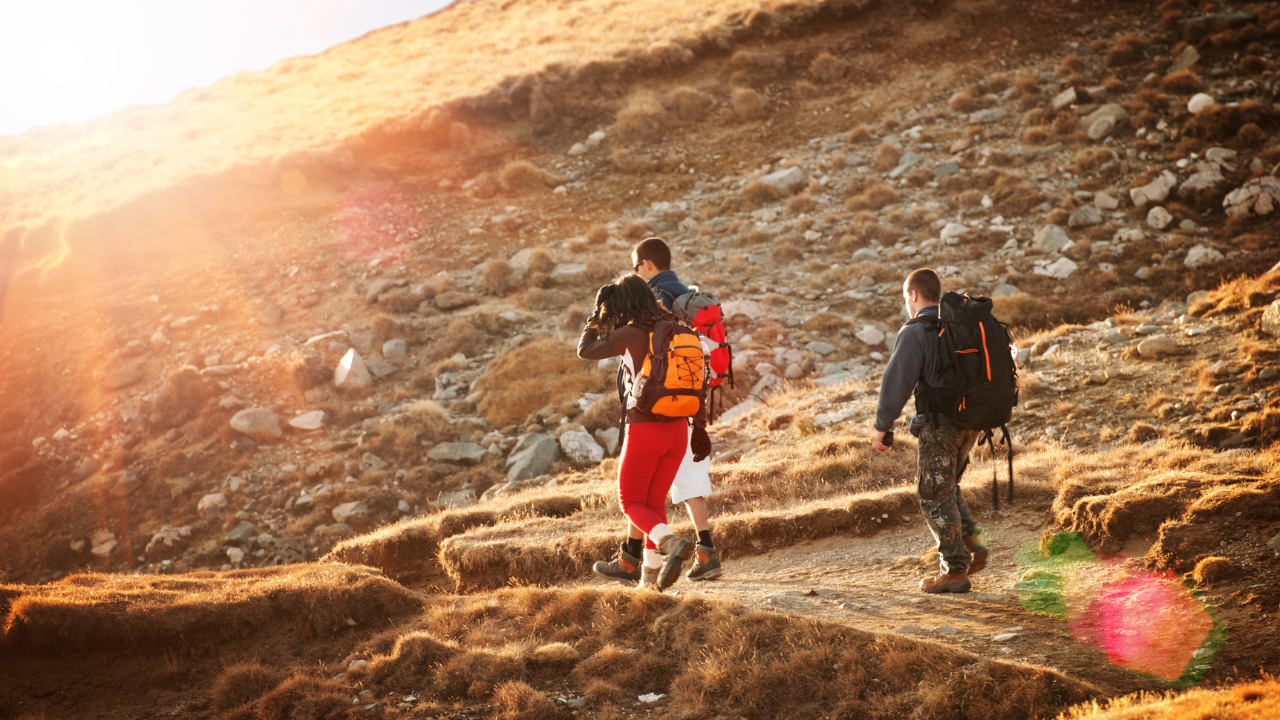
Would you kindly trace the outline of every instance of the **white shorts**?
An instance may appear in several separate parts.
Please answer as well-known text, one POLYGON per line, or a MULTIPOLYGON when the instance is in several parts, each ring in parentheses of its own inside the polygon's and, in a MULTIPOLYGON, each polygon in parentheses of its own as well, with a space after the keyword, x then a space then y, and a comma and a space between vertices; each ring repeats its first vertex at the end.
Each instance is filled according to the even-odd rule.
POLYGON ((670 497, 673 504, 679 504, 691 498, 711 496, 712 491, 709 473, 710 458, 705 458, 699 462, 694 462, 692 449, 687 447, 685 455, 676 475, 670 490, 670 497))

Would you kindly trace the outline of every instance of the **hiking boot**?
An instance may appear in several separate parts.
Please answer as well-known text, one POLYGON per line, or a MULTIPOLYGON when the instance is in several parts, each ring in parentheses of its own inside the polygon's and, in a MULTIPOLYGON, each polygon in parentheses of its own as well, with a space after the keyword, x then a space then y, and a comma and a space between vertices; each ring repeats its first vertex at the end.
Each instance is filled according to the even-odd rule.
POLYGON ((637 589, 650 590, 657 592, 661 592, 658 582, 659 573, 661 568, 653 568, 641 567, 641 578, 639 583, 637 589))
POLYGON ((708 580, 716 578, 722 575, 723 571, 716 548, 697 544, 694 563, 686 577, 690 581, 708 580))
POLYGON ((597 561, 593 566, 593 571, 597 576, 607 579, 615 580, 626 585, 631 585, 641 581, 641 559, 627 553, 626 545, 622 544, 618 559, 611 562, 597 561))
POLYGON ((941 574, 936 577, 921 580, 919 584, 921 589, 928 593, 961 593, 970 592, 971 584, 966 574, 941 574))
POLYGON ((666 558, 660 570, 658 580, 658 587, 664 589, 671 586, 679 579, 683 563, 687 559, 694 553, 694 545, 691 541, 673 534, 664 537, 657 550, 666 558))
POLYGON ((986 567, 989 555, 989 549, 985 546, 978 543, 975 537, 976 533, 967 533, 962 536, 962 539, 965 549, 970 552, 972 556, 967 572, 968 576, 978 573, 986 567))

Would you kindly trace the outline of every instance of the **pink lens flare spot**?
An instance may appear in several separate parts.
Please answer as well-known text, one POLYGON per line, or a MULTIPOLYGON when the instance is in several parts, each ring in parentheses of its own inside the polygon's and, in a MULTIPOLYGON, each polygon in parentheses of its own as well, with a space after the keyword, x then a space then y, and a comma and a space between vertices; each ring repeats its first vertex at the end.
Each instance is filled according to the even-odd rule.
POLYGON ((1082 614, 1069 624, 1077 640, 1094 645, 1103 650, 1114 665, 1173 682, 1182 676, 1213 628, 1212 618, 1171 571, 1158 574, 1141 573, 1104 584, 1082 614))
POLYGON ((379 260, 390 262, 398 261, 421 235, 419 214, 397 184, 388 181, 379 183, 348 194, 341 202, 337 215, 340 245, 344 255, 351 261, 368 261, 379 260))

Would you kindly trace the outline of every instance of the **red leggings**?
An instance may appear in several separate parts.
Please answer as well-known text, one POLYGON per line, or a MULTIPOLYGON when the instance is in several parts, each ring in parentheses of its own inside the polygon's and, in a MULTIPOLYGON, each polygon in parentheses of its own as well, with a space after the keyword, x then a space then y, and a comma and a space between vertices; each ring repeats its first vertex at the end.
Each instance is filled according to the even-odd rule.
POLYGON ((686 453, 688 422, 682 419, 669 422, 648 422, 628 424, 620 457, 618 476, 620 506, 625 516, 646 535, 646 547, 652 549, 655 545, 648 535, 655 525, 667 522, 666 497, 686 453))

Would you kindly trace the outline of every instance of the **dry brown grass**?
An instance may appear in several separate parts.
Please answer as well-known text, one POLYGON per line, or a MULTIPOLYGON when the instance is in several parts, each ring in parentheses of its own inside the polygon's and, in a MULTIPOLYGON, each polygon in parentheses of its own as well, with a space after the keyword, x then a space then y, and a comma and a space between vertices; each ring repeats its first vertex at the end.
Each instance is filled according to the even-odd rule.
POLYGON ((275 687, 281 681, 278 671, 255 662, 235 664, 225 669, 214 683, 212 694, 214 707, 219 711, 226 712, 257 701, 275 687))
POLYGON ((1273 715, 1273 710, 1280 701, 1280 682, 1272 678, 1221 688, 1196 688, 1185 691, 1162 693, 1141 693, 1107 701, 1092 701, 1070 709, 1061 716, 1061 720, 1163 720, 1201 718, 1212 718, 1216 720, 1262 720, 1273 715))
POLYGON ((851 129, 847 137, 847 141, 852 144, 856 144, 869 141, 874 138, 874 133, 872 128, 865 124, 859 124, 851 129))
POLYGON ((505 351, 489 364, 485 372, 473 385, 475 390, 482 390, 485 394, 479 403, 480 410, 490 424, 498 427, 522 422, 531 414, 549 404, 579 397, 584 392, 599 392, 609 385, 604 372, 597 369, 594 363, 578 359, 572 349, 562 341, 545 338, 534 340, 521 347, 505 351))
POLYGON ((888 205, 898 202, 901 198, 900 194, 894 187, 882 182, 877 182, 848 199, 845 204, 846 209, 853 210, 878 210, 888 205))
POLYGON ((1127 35, 1118 39, 1116 43, 1107 52, 1105 58, 1106 67, 1123 67, 1138 64, 1144 59, 1144 51, 1146 43, 1139 37, 1135 35, 1127 35))
POLYGON ((664 107, 657 93, 651 90, 643 89, 634 92, 627 98, 622 108, 618 111, 615 123, 615 129, 621 137, 631 140, 649 139, 660 134, 671 124, 671 116, 664 107))
POLYGON ((831 83, 843 78, 846 67, 845 63, 824 50, 816 56, 809 66, 809 74, 814 83, 831 83))
MULTIPOLYGON (((1049 671, 991 661, 979 662, 975 655, 895 635, 877 635, 850 627, 782 614, 769 614, 703 598, 597 589, 553 590, 518 588, 490 596, 443 601, 432 607, 418 624, 394 632, 400 635, 428 636, 439 646, 469 650, 433 664, 413 662, 414 671, 404 676, 427 699, 490 697, 502 708, 539 706, 535 696, 566 684, 607 709, 647 691, 668 694, 665 712, 679 717, 737 716, 806 718, 859 716, 875 720, 908 716, 932 720, 968 715, 1004 720, 1049 716, 1096 695, 1097 690, 1049 671), (573 655, 555 653, 558 662, 548 665, 539 658, 552 643, 572 647, 573 655)), ((379 638, 351 654, 379 666, 390 662, 395 652, 388 638, 379 638)), ((376 681, 378 689, 397 690, 404 686, 376 681)))
POLYGON ((600 502, 587 494, 572 494, 561 491, 537 489, 472 508, 452 509, 382 527, 373 532, 342 541, 326 556, 326 560, 375 567, 402 584, 416 586, 428 585, 441 579, 442 571, 435 559, 441 543, 448 538, 479 528, 509 521, 520 522, 539 517, 568 517, 600 502))
POLYGON ((633 153, 629 150, 624 148, 616 148, 611 153, 611 161, 614 168, 623 173, 630 174, 638 174, 649 171, 653 167, 654 163, 648 155, 641 153, 633 153))
POLYGON ((1203 84, 1198 74, 1190 70, 1186 70, 1161 78, 1160 87, 1167 91, 1182 94, 1193 94, 1203 89, 1203 84))
POLYGON ((421 609, 418 596, 368 568, 324 563, 222 572, 196 571, 177 576, 73 575, 49 585, 23 586, 9 600, 3 638, 6 647, 22 646, 37 654, 109 651, 124 647, 159 651, 164 648, 197 648, 215 646, 233 637, 247 637, 263 632, 329 636, 347 627, 346 618, 374 625, 421 609))
POLYGON ((794 214, 810 213, 814 211, 817 206, 817 204, 813 197, 807 193, 794 196, 787 202, 787 209, 789 213, 794 214))
POLYGON ((1212 528, 1216 522, 1266 522, 1280 519, 1280 456, 1274 450, 1241 457, 1221 457, 1215 451, 1168 443, 1151 447, 1135 447, 1124 453, 1075 453, 1053 475, 1060 492, 1052 507, 1059 525, 1077 533, 1100 552, 1112 555, 1132 536, 1158 534, 1158 539, 1145 557, 1147 566, 1156 569, 1190 570, 1200 555, 1217 547, 1218 532, 1212 528))
POLYGON ((1264 274, 1256 277, 1243 277, 1225 281, 1203 298, 1194 303, 1188 311, 1192 316, 1209 318, 1227 314, 1242 315, 1242 319, 1253 322, 1260 316, 1263 310, 1275 297, 1274 293, 1280 289, 1280 272, 1264 274))
POLYGON ((558 185, 560 181, 556 175, 541 169, 527 161, 521 160, 508 163, 503 169, 500 176, 503 187, 509 192, 516 194, 521 194, 545 191, 558 185))
POLYGON ((750 202, 756 205, 761 205, 780 200, 784 194, 774 186, 756 180, 749 183, 743 188, 743 196, 750 202))
POLYGON ((492 258, 485 263, 482 275, 482 279, 486 290, 491 294, 498 296, 503 296, 510 285, 511 268, 508 262, 501 258, 492 258))
POLYGON ((903 154, 902 148, 895 144, 886 142, 877 147, 874 160, 875 168, 883 172, 891 171, 896 167, 903 154))
POLYGON ((695 122, 702 119, 711 105, 711 98, 704 92, 696 88, 688 86, 681 86, 667 93, 666 104, 680 121, 687 122, 695 122))
POLYGON ((763 118, 766 112, 767 104, 763 96, 753 89, 749 88, 738 87, 733 89, 730 100, 735 116, 739 121, 757 120, 763 118))

